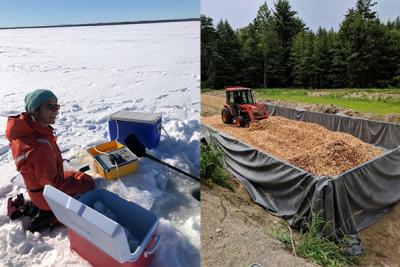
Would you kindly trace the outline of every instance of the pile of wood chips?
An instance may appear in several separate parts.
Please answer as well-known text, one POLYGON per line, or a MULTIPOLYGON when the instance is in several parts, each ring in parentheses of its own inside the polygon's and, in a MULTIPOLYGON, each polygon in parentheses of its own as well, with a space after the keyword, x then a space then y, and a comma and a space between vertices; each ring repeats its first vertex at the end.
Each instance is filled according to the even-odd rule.
POLYGON ((282 117, 272 116, 267 119, 252 123, 249 128, 240 128, 233 125, 223 124, 220 116, 213 116, 209 117, 202 117, 202 123, 229 134, 241 141, 266 152, 266 153, 288 162, 312 174, 317 175, 334 176, 368 161, 375 158, 383 153, 380 149, 368 144, 349 134, 338 132, 332 132, 317 124, 291 120, 282 117))

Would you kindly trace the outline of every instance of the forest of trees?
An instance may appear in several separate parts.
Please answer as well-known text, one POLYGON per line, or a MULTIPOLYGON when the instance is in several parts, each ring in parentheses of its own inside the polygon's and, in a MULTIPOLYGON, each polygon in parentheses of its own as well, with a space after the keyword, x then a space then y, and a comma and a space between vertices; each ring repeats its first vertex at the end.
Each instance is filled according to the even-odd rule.
POLYGON ((227 20, 221 21, 214 27, 212 18, 201 15, 201 72, 202 88, 222 88, 228 85, 241 85, 259 88, 276 87, 337 88, 400 87, 400 18, 383 23, 372 9, 376 3, 371 0, 357 0, 354 7, 348 10, 338 30, 320 28, 315 32, 309 29, 293 9, 288 0, 277 0, 274 5, 274 9, 269 8, 266 2, 260 6, 255 18, 249 25, 234 31, 227 20))

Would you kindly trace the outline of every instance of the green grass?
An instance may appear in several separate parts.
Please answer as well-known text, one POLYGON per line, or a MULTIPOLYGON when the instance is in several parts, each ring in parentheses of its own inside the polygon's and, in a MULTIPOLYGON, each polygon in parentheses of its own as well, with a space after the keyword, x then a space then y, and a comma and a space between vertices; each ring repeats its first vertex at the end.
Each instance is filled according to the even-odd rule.
MULTIPOLYGON (((329 240, 321 234, 323 232, 323 228, 328 225, 315 213, 313 213, 311 221, 307 226, 305 232, 302 232, 298 242, 293 242, 296 255, 312 261, 322 266, 327 266, 332 267, 354 265, 356 262, 356 258, 349 256, 344 253, 345 242, 346 238, 344 238, 342 242, 336 243, 329 240)), ((282 224, 275 224, 270 227, 267 232, 270 236, 284 243, 286 247, 293 252, 292 240, 288 230, 282 224)))
MULTIPOLYGON (((307 231, 304 233, 300 242, 296 247, 296 251, 299 256, 310 259, 315 262, 323 266, 338 266, 353 265, 355 260, 356 259, 347 255, 343 252, 344 250, 345 242, 339 243, 335 243, 330 241, 320 233, 324 231, 323 228, 328 225, 320 218, 316 212, 313 212, 311 222, 307 226, 307 231)), ((346 238, 342 239, 346 241, 346 238)))
POLYGON ((223 153, 219 147, 212 142, 208 145, 201 144, 201 170, 200 174, 201 182, 208 184, 212 182, 221 186, 229 189, 234 192, 233 186, 229 183, 229 176, 227 172, 224 168, 223 161, 222 162, 223 157, 223 153))
POLYGON ((269 227, 267 232, 269 236, 274 237, 272 238, 276 239, 285 244, 285 246, 289 249, 291 249, 291 240, 290 236, 288 232, 284 227, 283 225, 279 224, 274 224, 270 228, 269 227))
POLYGON ((287 101, 314 104, 330 104, 363 113, 372 113, 380 115, 385 115, 391 113, 396 113, 400 114, 400 89, 332 89, 318 90, 296 89, 255 89, 257 99, 283 100, 287 101), (312 93, 317 94, 322 93, 318 96, 313 96, 312 93))

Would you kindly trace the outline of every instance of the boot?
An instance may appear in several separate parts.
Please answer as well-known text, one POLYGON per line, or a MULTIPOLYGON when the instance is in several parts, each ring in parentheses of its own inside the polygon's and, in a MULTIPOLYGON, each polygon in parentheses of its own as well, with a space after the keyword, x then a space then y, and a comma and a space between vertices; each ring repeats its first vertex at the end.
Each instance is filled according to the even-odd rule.
POLYGON ((46 229, 46 228, 50 228, 50 232, 54 227, 54 226, 58 224, 58 222, 55 216, 52 211, 39 210, 37 214, 33 217, 32 221, 28 224, 26 230, 27 230, 33 233, 37 231, 38 232, 40 232, 46 229))

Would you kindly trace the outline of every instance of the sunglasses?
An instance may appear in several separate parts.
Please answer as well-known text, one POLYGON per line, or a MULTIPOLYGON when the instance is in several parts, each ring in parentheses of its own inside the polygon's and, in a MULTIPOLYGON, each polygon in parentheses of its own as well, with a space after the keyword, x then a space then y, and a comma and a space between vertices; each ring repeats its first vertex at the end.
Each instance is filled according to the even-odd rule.
POLYGON ((60 105, 58 104, 47 104, 47 109, 51 111, 55 111, 60 109, 60 105))

